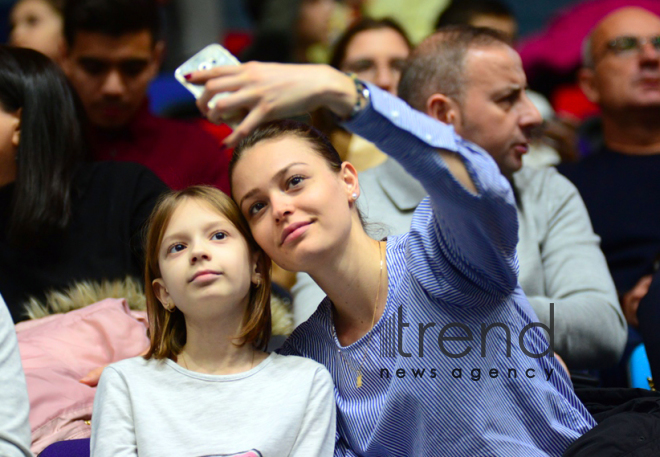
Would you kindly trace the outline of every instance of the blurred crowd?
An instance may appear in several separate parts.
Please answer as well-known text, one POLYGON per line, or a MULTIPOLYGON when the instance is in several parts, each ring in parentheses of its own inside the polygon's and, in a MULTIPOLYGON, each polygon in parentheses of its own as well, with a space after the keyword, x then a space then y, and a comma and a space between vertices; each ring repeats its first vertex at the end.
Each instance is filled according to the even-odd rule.
MULTIPOLYGON (((660 341, 656 327, 660 320, 660 2, 656 0, 587 0, 568 4, 554 12, 543 29, 520 37, 521 27, 511 7, 513 0, 394 1, 364 0, 247 0, 237 5, 249 21, 250 28, 224 27, 217 40, 242 61, 329 65, 398 96, 415 109, 452 126, 458 134, 490 153, 515 192, 519 224, 518 245, 519 281, 540 321, 554 330, 554 348, 579 383, 627 387, 630 353, 644 343, 654 375, 660 372, 660 341), (493 38, 466 38, 457 31, 467 26, 493 30, 493 38)), ((198 114, 193 98, 163 69, 172 37, 196 31, 177 28, 176 17, 194 6, 146 0, 19 0, 10 7, 8 44, 0 47, 0 287, 2 313, 8 310, 22 345, 37 344, 20 333, 34 330, 36 321, 112 297, 130 299, 133 310, 142 310, 143 226, 163 190, 210 184, 229 194, 229 163, 233 152, 223 144, 233 128, 225 124, 213 124, 198 114)), ((359 203, 370 233, 379 238, 408 231, 414 211, 426 194, 418 181, 369 141, 342 128, 335 115, 322 107, 301 118, 326 134, 342 159, 351 162, 360 174, 362 197, 359 203)), ((310 316, 325 295, 308 274, 290 272, 273 265, 273 296, 290 322, 273 340, 279 341, 310 316)), ((0 425, 0 455, 28 455, 71 435, 42 429, 55 416, 48 411, 30 417, 32 444, 21 424, 0 425), (12 441, 19 454, 4 451, 3 439, 12 441)), ((72 382, 117 358, 91 358, 75 368, 72 382)), ((16 399, 15 391, 5 389, 5 376, 16 376, 1 368, 0 390, 16 399)), ((37 402, 30 387, 33 365, 27 364, 26 373, 31 403, 37 402)), ((84 335, 71 334, 71 358, 84 335)), ((0 415, 17 407, 0 399, 0 415)), ((11 354, 0 363, 20 369, 11 354)))

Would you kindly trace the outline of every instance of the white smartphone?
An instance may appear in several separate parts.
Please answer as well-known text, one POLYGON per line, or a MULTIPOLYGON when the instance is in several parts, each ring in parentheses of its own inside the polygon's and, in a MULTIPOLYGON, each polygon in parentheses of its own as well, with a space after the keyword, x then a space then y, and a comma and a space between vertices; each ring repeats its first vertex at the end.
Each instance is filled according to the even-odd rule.
MULTIPOLYGON (((240 61, 222 46, 218 44, 212 44, 207 46, 200 51, 176 69, 174 73, 175 78, 198 99, 202 94, 204 90, 204 86, 189 83, 185 78, 185 75, 199 70, 205 70, 219 66, 232 65, 240 65, 240 61)), ((208 103, 208 108, 213 108, 218 99, 228 96, 230 92, 216 94, 208 103)))

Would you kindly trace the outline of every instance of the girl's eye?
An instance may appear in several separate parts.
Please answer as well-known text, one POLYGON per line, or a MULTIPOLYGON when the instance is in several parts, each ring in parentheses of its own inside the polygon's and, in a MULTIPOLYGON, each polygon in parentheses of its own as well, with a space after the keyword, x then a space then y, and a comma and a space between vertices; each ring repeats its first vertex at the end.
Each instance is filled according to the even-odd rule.
POLYGON ((218 232, 214 234, 213 233, 212 240, 221 240, 225 239, 227 235, 223 232, 218 232))
POLYGON ((174 244, 168 248, 168 254, 171 254, 182 251, 184 248, 185 250, 185 245, 181 243, 178 243, 174 244))
POLYGON ((298 175, 294 175, 288 180, 287 184, 287 188, 295 187, 299 185, 303 182, 305 178, 302 176, 298 175))
POLYGON ((248 212, 249 216, 253 216, 257 214, 265 205, 264 203, 258 202, 259 203, 254 203, 248 210, 248 212))

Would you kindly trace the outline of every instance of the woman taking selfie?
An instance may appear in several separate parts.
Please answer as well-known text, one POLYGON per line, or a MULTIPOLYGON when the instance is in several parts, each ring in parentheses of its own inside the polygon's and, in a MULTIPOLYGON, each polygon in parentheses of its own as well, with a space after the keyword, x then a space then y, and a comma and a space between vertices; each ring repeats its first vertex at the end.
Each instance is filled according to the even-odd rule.
POLYGON ((293 66, 249 63, 239 67, 214 69, 189 75, 191 83, 206 83, 206 91, 197 104, 212 121, 223 113, 245 108, 250 112, 229 138, 230 143, 243 139, 235 151, 231 172, 232 192, 258 244, 276 263, 289 270, 307 272, 328 295, 312 317, 292 334, 283 352, 307 356, 325 365, 333 376, 338 413, 336 455, 561 455, 568 445, 596 423, 573 393, 569 379, 549 350, 544 332, 532 324, 537 319, 517 282, 516 240, 517 223, 513 192, 490 155, 458 137, 451 128, 409 108, 406 104, 373 86, 367 86, 327 66, 293 66), (341 162, 333 148, 310 128, 284 121, 257 127, 262 122, 322 107, 327 107, 344 120, 345 128, 370 140, 402 164, 407 171, 422 183, 430 195, 417 208, 409 233, 379 241, 367 237, 355 203, 361 193, 354 166, 341 162), (207 103, 216 92, 234 91, 209 110, 207 103), (480 350, 481 328, 498 323, 500 328, 491 331, 480 350), (525 345, 517 344, 522 333, 525 345))

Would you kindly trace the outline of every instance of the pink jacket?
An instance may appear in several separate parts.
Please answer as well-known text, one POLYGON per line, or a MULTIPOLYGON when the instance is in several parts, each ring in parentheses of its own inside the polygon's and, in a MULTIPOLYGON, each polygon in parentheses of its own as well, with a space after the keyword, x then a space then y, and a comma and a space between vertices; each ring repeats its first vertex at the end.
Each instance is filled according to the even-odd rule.
POLYGON ((132 312, 124 299, 106 299, 99 302, 65 314, 58 314, 35 320, 22 322, 16 326, 19 346, 26 378, 31 410, 29 417, 32 433, 32 450, 36 455, 53 442, 64 440, 90 437, 91 432, 90 422, 95 389, 80 383, 79 379, 93 369, 127 358, 137 356, 147 348, 149 343, 146 333, 147 324, 145 312, 132 312))

